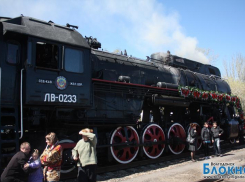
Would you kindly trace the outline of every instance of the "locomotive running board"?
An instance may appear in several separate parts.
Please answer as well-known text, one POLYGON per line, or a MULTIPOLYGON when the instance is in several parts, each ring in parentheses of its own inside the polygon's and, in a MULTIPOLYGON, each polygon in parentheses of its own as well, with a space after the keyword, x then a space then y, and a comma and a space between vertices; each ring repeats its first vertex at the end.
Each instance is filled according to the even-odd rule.
MULTIPOLYGON (((166 88, 162 88, 145 85, 140 84, 128 83, 123 82, 111 81, 99 79, 92 79, 92 81, 96 84, 97 88, 95 88, 95 91, 101 91, 108 92, 112 91, 113 88, 115 91, 119 89, 124 89, 126 88, 135 89, 135 94, 138 95, 151 96, 154 94, 165 95, 178 97, 179 96, 179 92, 178 89, 166 88), (99 88, 97 87, 101 85, 105 86, 109 86, 107 87, 99 88), (109 87, 112 85, 116 86, 118 87, 109 87)), ((134 90, 130 90, 131 94, 133 91, 134 90)))

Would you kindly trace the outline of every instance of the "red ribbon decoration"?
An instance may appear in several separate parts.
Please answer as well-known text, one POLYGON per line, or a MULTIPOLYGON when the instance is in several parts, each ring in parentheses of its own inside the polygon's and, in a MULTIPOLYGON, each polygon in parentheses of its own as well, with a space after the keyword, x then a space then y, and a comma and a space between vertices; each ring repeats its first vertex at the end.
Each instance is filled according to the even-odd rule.
POLYGON ((181 89, 181 94, 186 97, 189 95, 190 91, 187 89, 181 89))
POLYGON ((193 94, 194 98, 199 98, 201 94, 199 91, 194 91, 193 94))

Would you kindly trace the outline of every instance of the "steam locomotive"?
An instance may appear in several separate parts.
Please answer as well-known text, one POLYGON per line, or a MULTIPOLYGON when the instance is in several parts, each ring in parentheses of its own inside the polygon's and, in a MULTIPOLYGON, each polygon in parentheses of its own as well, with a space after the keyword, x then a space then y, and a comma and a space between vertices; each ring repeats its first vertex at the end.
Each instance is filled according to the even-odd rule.
MULTIPOLYGON (((0 118, 0 142, 1 170, 18 149, 20 142, 27 141, 31 143, 32 148, 44 149, 45 141, 44 137, 48 132, 52 131, 57 133, 64 150, 63 159, 62 173, 70 173, 75 168, 69 159, 71 150, 79 139, 78 132, 85 127, 93 128, 98 138, 97 149, 99 164, 115 161, 124 164, 131 163, 135 158, 144 157, 155 159, 167 152, 178 154, 182 153, 185 148, 186 133, 188 132, 190 123, 197 122, 199 134, 204 121, 211 122, 215 120, 225 131, 224 139, 233 141, 238 137, 243 135, 243 117, 237 117, 236 113, 235 104, 211 101, 206 99, 195 99, 186 96, 195 92, 187 89, 185 97, 181 97, 184 88, 193 88, 211 93, 215 92, 230 95, 232 91, 226 81, 222 79, 218 68, 173 55, 169 52, 165 53, 155 53, 145 60, 122 54, 111 53, 100 49, 101 45, 97 40, 90 37, 84 37, 75 30, 76 26, 71 25, 61 26, 51 21, 47 22, 33 18, 21 16, 16 18, 0 18, 0 74, 1 80, 0 89, 1 93, 0 100, 1 107, 0 118)), ((198 148, 203 144, 199 139, 198 148)))

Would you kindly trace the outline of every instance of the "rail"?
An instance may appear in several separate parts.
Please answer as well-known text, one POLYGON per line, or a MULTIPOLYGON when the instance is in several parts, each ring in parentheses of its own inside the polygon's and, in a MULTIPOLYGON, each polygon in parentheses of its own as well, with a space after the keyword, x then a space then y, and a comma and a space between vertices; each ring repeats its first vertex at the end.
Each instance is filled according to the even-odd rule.
MULTIPOLYGON (((123 164, 125 165, 119 164, 110 165, 102 166, 98 166, 97 172, 98 174, 110 172, 122 170, 135 167, 152 164, 162 162, 170 161, 183 158, 190 157, 190 152, 187 152, 187 151, 183 153, 178 155, 174 155, 170 153, 170 154, 160 157, 156 159, 146 159, 138 161, 134 161, 128 164, 123 164)), ((231 150, 237 147, 244 147, 245 145, 238 146, 240 145, 238 144, 232 144, 226 143, 222 145, 222 150, 231 150)), ((204 153, 204 149, 201 149, 196 152, 197 155, 204 153)))

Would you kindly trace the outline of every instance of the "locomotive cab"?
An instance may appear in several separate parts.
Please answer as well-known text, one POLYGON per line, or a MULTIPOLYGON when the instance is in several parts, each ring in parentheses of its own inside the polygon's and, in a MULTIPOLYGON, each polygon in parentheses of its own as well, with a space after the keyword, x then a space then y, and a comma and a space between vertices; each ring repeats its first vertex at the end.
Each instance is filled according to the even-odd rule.
POLYGON ((32 22, 36 26, 40 25, 46 29, 54 29, 54 34, 59 34, 55 37, 51 37, 49 32, 48 40, 31 36, 28 39, 27 61, 25 64, 24 86, 25 90, 24 100, 26 104, 51 105, 66 107, 64 106, 76 106, 85 108, 91 106, 90 88, 91 88, 91 67, 89 59, 90 57, 90 49, 83 37, 73 29, 52 24, 47 27, 41 22, 36 20, 32 22), (69 33, 71 37, 67 37, 66 33, 69 33), (68 38, 73 39, 73 42, 69 41, 68 38), (64 38, 62 41, 62 33, 64 38))
MULTIPOLYGON (((57 25, 52 22, 43 22, 43 21, 27 17, 19 17, 14 19, 10 19, 2 22, 3 30, 3 44, 7 50, 6 60, 7 66, 8 74, 13 75, 17 73, 16 77, 11 76, 14 81, 4 81, 5 88, 14 88, 5 91, 3 95, 9 96, 10 94, 8 102, 12 102, 13 95, 19 95, 17 90, 21 90, 23 99, 23 104, 34 105, 76 106, 88 108, 92 104, 90 95, 91 81, 91 65, 89 60, 90 58, 90 48, 84 38, 77 32, 73 29, 57 25)), ((17 97, 16 101, 20 99, 17 97)))
POLYGON ((83 107, 88 107, 91 105, 90 94, 91 77, 90 66, 89 59, 90 53, 89 49, 82 48, 46 40, 29 37, 28 44, 28 55, 25 72, 24 88, 25 88, 24 96, 26 104, 55 105, 62 106, 69 105, 83 107))

